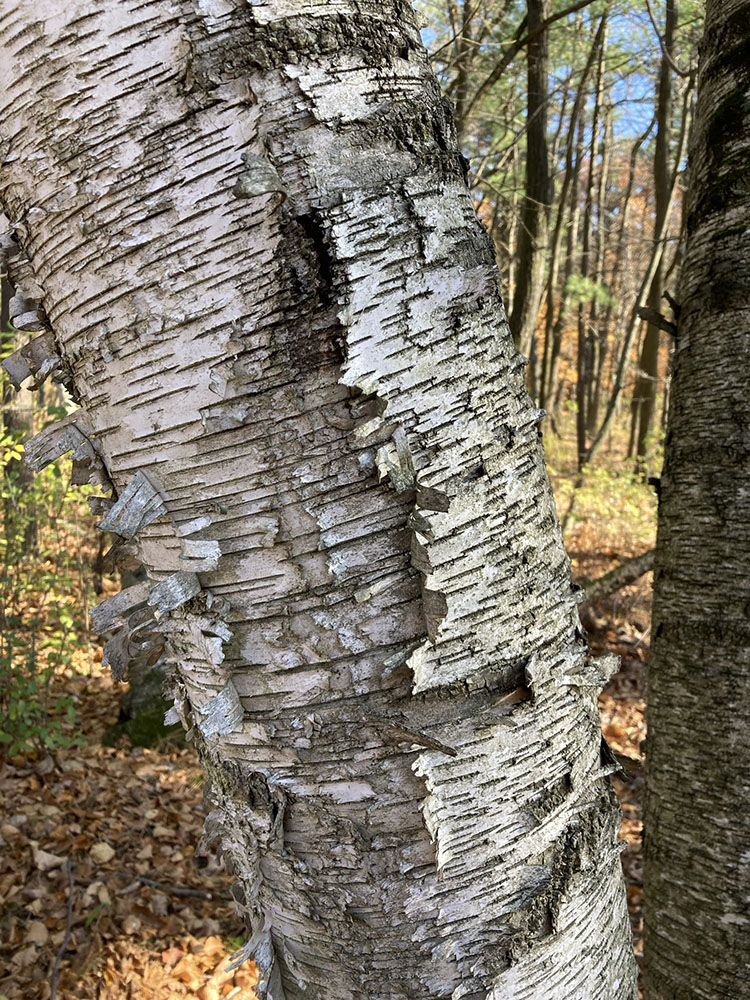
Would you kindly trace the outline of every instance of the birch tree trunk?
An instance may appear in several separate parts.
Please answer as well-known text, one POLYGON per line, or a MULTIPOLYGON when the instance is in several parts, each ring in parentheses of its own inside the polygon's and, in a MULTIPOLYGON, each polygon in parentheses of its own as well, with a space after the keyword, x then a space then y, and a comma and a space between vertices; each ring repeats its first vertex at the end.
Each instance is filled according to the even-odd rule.
POLYGON ((645 818, 645 955, 648 1000, 705 1000, 724 997, 740 1000, 750 996, 750 842, 748 722, 750 718, 750 574, 750 397, 747 390, 750 361, 750 190, 747 177, 747 146, 750 141, 750 62, 748 58, 750 3, 744 0, 708 0, 689 171, 686 251, 681 273, 680 305, 661 496, 655 571, 652 656, 649 671, 648 791, 645 818))
POLYGON ((419 1000, 438 997, 528 1000, 633 1000, 635 985, 617 841, 617 812, 603 757, 595 696, 614 664, 588 659, 543 460, 537 421, 502 310, 491 242, 474 215, 448 113, 429 71, 412 9, 405 2, 190 0, 1 0, 3 202, 17 241, 7 240, 12 271, 50 319, 33 352, 9 362, 17 380, 45 365, 66 382, 82 407, 67 425, 46 430, 28 449, 36 467, 72 448, 79 474, 114 487, 116 500, 93 504, 126 553, 136 547, 150 579, 106 601, 92 614, 115 670, 165 639, 177 714, 189 729, 209 778, 214 807, 207 825, 237 877, 237 898, 254 931, 247 949, 262 968, 259 995, 278 1000, 419 1000))

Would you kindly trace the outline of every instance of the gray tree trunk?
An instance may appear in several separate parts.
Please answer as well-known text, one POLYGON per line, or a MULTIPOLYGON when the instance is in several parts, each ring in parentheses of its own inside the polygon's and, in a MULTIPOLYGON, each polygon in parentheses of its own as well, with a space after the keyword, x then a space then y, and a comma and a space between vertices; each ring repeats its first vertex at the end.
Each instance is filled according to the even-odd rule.
POLYGON ((43 292, 61 368, 82 407, 71 422, 34 440, 28 454, 38 467, 66 448, 95 481, 115 483, 117 502, 95 502, 104 526, 136 547, 150 579, 105 602, 92 614, 116 670, 162 633, 173 674, 176 711, 191 732, 209 778, 214 807, 207 825, 237 877, 237 897, 254 931, 248 949, 262 968, 261 997, 318 1000, 466 1000, 633 1000, 634 975, 617 840, 617 810, 602 761, 596 695, 613 665, 588 659, 543 459, 537 420, 502 310, 491 242, 474 215, 450 121, 426 61, 412 7, 397 0, 373 3, 218 0, 97 0, 1 0, 0 80, 5 163, 0 197, 43 292))
POLYGON ((523 355, 530 356, 543 294, 552 190, 547 143, 547 115, 549 99, 548 62, 548 32, 543 26, 548 14, 548 0, 527 0, 527 25, 531 38, 527 47, 527 102, 526 149, 524 198, 519 230, 513 300, 510 315, 510 326, 515 343, 523 355))
MULTIPOLYGON (((664 49, 661 62, 655 112, 657 125, 653 168, 655 209, 654 232, 658 234, 672 197, 670 152, 672 128, 672 79, 675 50, 675 33, 678 19, 677 0, 666 0, 665 9, 664 49)), ((631 407, 632 428, 631 433, 636 461, 636 470, 645 477, 647 466, 646 458, 656 403, 660 330, 656 324, 648 323, 643 341, 631 407)), ((662 252, 649 290, 647 306, 660 313, 664 307, 662 298, 665 286, 666 260, 662 252)))
POLYGON ((741 1000, 750 996, 750 756, 748 736, 750 717, 750 434, 750 295, 750 195, 746 154, 750 139, 750 61, 748 57, 749 1, 708 0, 701 56, 697 107, 689 165, 686 254, 684 259, 656 554, 652 657, 649 672, 648 713, 648 791, 645 818, 645 953, 648 1000, 741 1000))

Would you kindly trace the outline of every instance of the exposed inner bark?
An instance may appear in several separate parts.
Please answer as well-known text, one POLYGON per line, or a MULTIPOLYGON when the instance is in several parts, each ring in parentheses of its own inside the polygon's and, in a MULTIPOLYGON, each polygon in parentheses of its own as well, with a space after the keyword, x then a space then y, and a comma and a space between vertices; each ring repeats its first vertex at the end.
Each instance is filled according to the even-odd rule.
POLYGON ((616 839, 617 813, 601 759, 596 693, 604 674, 587 656, 539 442, 538 422, 502 311, 491 243, 474 214, 448 114, 429 73, 411 8, 404 3, 201 1, 128 3, 6 3, 0 27, 8 146, 1 198, 44 291, 44 303, 82 412, 31 450, 39 461, 71 447, 86 471, 118 488, 108 524, 133 535, 150 580, 104 603, 93 617, 102 630, 126 629, 127 642, 161 633, 172 670, 176 712, 190 729, 209 777, 214 807, 207 825, 238 877, 237 896, 255 932, 248 947, 262 968, 261 995, 279 998, 633 998, 634 976, 616 839))

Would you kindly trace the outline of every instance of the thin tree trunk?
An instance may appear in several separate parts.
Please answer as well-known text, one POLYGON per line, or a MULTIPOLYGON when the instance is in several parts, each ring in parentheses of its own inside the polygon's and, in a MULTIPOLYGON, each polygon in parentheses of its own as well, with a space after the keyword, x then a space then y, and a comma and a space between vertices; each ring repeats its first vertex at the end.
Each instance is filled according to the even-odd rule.
POLYGON ((749 396, 750 344, 750 189, 747 182, 747 149, 750 142, 750 67, 747 50, 750 3, 745 0, 708 0, 706 11, 694 132, 690 153, 686 251, 680 286, 680 306, 658 529, 648 707, 648 789, 645 813, 645 955, 648 1000, 707 1000, 748 997, 750 977, 750 869, 749 751, 750 696, 750 583, 749 396))
MULTIPOLYGON (((605 108, 602 138, 602 150, 598 183, 597 204, 596 252, 595 281, 598 289, 604 288, 606 282, 605 261, 608 233, 607 229, 608 221, 606 207, 606 199, 612 150, 614 143, 614 138, 611 119, 611 104, 605 108)), ((593 367, 591 396, 588 407, 588 432, 593 433, 598 424, 601 399, 606 361, 608 355, 609 317, 609 302, 605 307, 596 294, 591 304, 590 321, 593 331, 595 354, 593 367)))
POLYGON ((516 279, 509 321, 515 344, 524 356, 530 354, 543 293, 549 219, 552 191, 547 144, 548 67, 548 42, 546 30, 539 30, 546 18, 548 0, 528 0, 528 31, 536 37, 527 45, 527 111, 525 184, 516 257, 516 279))
POLYGON ((116 502, 93 501, 104 527, 134 539, 150 580, 104 602, 91 614, 115 663, 162 634, 173 677, 176 713, 189 729, 208 776, 213 809, 206 825, 237 877, 237 898, 254 932, 246 950, 261 967, 260 997, 275 1000, 432 1000, 439 997, 543 1000, 635 1000, 633 964, 617 844, 617 810, 602 759, 596 695, 613 664, 587 658, 539 441, 538 422, 503 315, 491 242, 474 215, 453 130, 424 54, 412 8, 395 0, 373 4, 149 0, 136 10, 115 0, 3 0, 0 27, 0 112, 11 145, 0 196, 42 288, 65 378, 82 407, 66 425, 36 438, 27 451, 37 468, 69 448, 95 481, 115 484, 116 502))
POLYGON ((549 375, 549 399, 553 401, 553 410, 557 412, 563 384, 559 380, 560 357, 564 333, 570 307, 571 287, 570 281, 579 259, 578 248, 578 240, 580 213, 580 175, 583 163, 585 119, 581 114, 578 119, 575 166, 570 191, 569 219, 567 225, 565 266, 562 280, 560 284, 560 299, 551 337, 551 355, 549 375))
MULTIPOLYGON (((581 469, 586 458, 588 421, 588 406, 593 357, 593 338, 589 320, 590 304, 585 298, 579 303, 578 312, 576 408, 576 425, 578 468, 581 469)), ((591 271, 592 218, 594 199, 594 170, 603 84, 603 70, 606 47, 606 12, 602 18, 603 26, 599 43, 597 71, 590 145, 588 175, 586 185, 582 232, 581 275, 584 281, 584 290, 591 271)))
POLYGON ((472 24, 476 6, 472 0, 463 0, 461 16, 461 30, 456 42, 456 50, 457 73, 455 85, 455 109, 454 118, 459 141, 460 142, 465 128, 473 61, 478 49, 472 36, 472 24))
POLYGON ((620 589, 630 585, 646 573, 653 569, 655 551, 653 548, 634 557, 629 558, 599 578, 584 583, 585 599, 581 606, 582 616, 591 606, 620 589))
POLYGON ((680 136, 677 144, 674 169, 672 175, 667 210, 658 231, 654 234, 654 243, 648 265, 630 314, 616 371, 612 390, 605 415, 599 429, 588 450, 585 464, 590 463, 608 435, 625 381, 630 362, 630 357, 639 322, 639 311, 644 305, 663 252, 671 215, 674 194, 682 163, 688 131, 689 105, 692 86, 692 81, 686 88, 682 111, 682 119, 680 136))
MULTIPOLYGON (((658 232, 662 221, 669 208, 668 200, 671 196, 670 138, 672 130, 672 66, 675 54, 675 32, 677 21, 677 0, 666 0, 664 46, 660 70, 656 109, 657 131, 655 146, 653 175, 654 179, 655 214, 654 230, 658 232)), ((644 337, 632 403, 633 434, 637 471, 646 475, 646 456, 653 420, 656 397, 660 332, 658 326, 648 323, 644 337)), ((647 298, 647 307, 661 311, 666 261, 662 253, 647 298)))
POLYGON ((563 180, 558 199, 558 207, 551 245, 547 293, 545 325, 545 342, 540 385, 540 406, 545 407, 554 396, 558 357, 564 324, 568 291, 567 284, 572 272, 577 237, 578 219, 578 181, 581 167, 583 146, 582 127, 582 112, 587 83, 604 29, 606 18, 600 20, 577 90, 570 117, 563 180), (558 274, 567 204, 570 197, 570 208, 566 260, 562 286, 558 291, 558 274), (554 323, 555 309, 555 297, 559 290, 560 298, 558 321, 554 323), (576 145, 575 137, 577 130, 580 138, 576 145))

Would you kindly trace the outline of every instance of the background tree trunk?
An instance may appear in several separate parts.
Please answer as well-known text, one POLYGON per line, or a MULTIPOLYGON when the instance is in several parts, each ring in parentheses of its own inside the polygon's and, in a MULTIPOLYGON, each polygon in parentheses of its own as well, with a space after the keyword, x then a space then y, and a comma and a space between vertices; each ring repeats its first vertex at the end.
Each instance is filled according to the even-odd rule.
MULTIPOLYGON (((666 0, 665 13, 664 46, 660 70, 656 109, 657 130, 654 155, 654 187, 655 209, 654 232, 658 233, 672 197, 670 154, 670 139, 672 131, 672 77, 675 52, 674 44, 677 19, 677 0, 666 0)), ((646 474, 646 458, 649 436, 652 430, 657 390, 660 331, 657 325, 648 323, 640 355, 639 369, 633 394, 631 409, 633 427, 632 434, 636 460, 636 471, 646 474)), ((648 307, 662 313, 664 306, 662 298, 667 265, 666 254, 662 253, 650 287, 647 303, 648 307)))
POLYGON ((750 229, 750 190, 747 179, 747 147, 750 140, 750 61, 748 57, 749 2, 708 0, 702 50, 687 203, 687 235, 659 517, 648 704, 648 788, 645 818, 645 953, 648 1000, 691 1000, 750 996, 749 848, 750 840, 748 723, 750 719, 750 635, 747 622, 750 605, 750 458, 748 374, 750 367, 750 229))
POLYGON ((42 289, 65 379, 82 408, 68 424, 47 431, 27 449, 37 468, 71 447, 79 469, 116 488, 117 502, 94 501, 104 526, 134 540, 150 579, 101 604, 92 615, 116 669, 161 632, 173 674, 176 713, 190 730, 208 776, 214 808, 206 825, 237 877, 237 897, 254 931, 247 950, 261 967, 263 997, 406 1000, 444 998, 634 1000, 634 974, 617 841, 617 811, 602 759, 596 696, 614 664, 588 660, 541 450, 537 420, 503 315, 491 242, 474 215, 454 135, 408 4, 150 0, 134 10, 117 1, 4 0, 0 24, 2 117, 6 139, 2 202, 42 289))
POLYGON ((551 245, 545 321, 545 339, 539 393, 540 405, 546 408, 553 397, 557 379, 557 365, 567 307, 568 281, 573 271, 577 239, 579 206, 579 178, 583 156, 583 134, 584 104, 588 80, 606 25, 606 15, 600 21, 577 89, 570 116, 566 147, 564 175, 558 196, 558 206, 551 245), (564 226, 567 217, 567 241, 564 274, 560 295, 559 311, 555 322, 555 300, 564 226), (566 217, 568 198, 570 202, 569 213, 566 217))
POLYGON ((527 47, 527 83, 528 89, 526 143, 525 189, 520 223, 516 259, 516 276, 510 319, 510 327, 515 342, 522 354, 530 355, 543 293, 552 186, 549 170, 547 143, 547 107, 549 99, 548 62, 547 57, 548 45, 547 30, 540 30, 547 16, 547 0, 528 0, 527 28, 531 38, 527 47))

